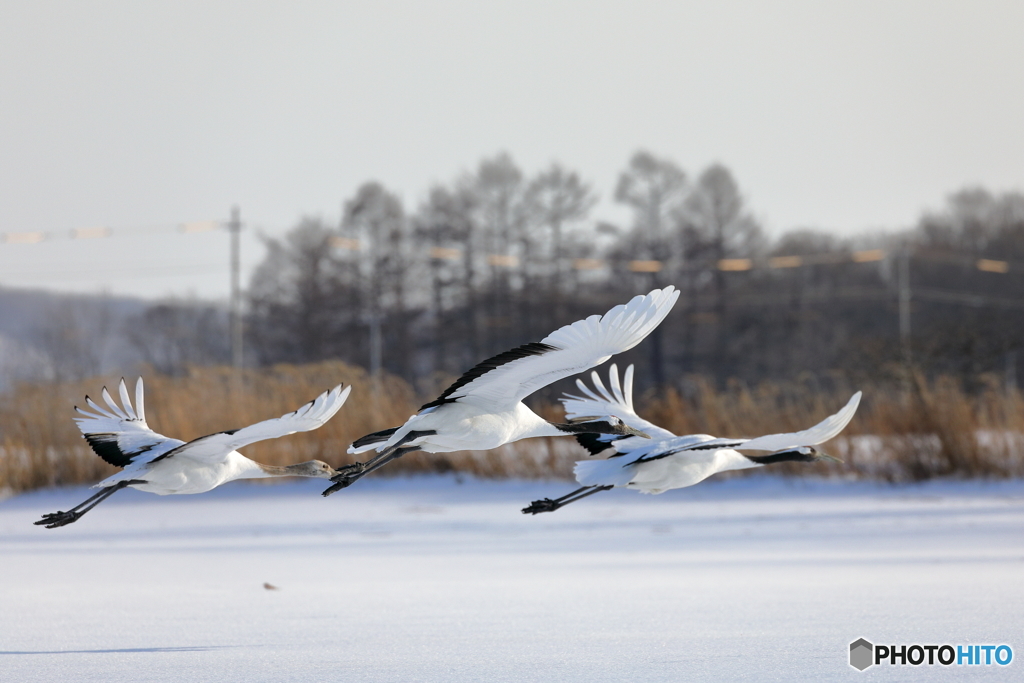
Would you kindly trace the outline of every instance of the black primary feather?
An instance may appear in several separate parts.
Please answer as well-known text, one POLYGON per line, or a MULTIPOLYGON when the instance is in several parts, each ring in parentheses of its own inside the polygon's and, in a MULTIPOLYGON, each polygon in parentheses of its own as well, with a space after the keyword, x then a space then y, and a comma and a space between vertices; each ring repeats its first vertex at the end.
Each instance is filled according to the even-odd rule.
POLYGON ((615 438, 610 438, 606 435, 590 433, 580 433, 575 435, 576 441, 592 455, 596 455, 608 449, 612 448, 612 442, 619 439, 615 438))
POLYGON ((83 435, 95 453, 106 462, 117 467, 123 468, 130 464, 133 458, 150 448, 145 448, 138 451, 128 453, 121 450, 118 444, 118 435, 114 433, 95 433, 83 435))
POLYGON ((753 462, 763 465, 773 464, 779 462, 788 462, 792 461, 799 462, 812 462, 817 459, 813 453, 803 453, 798 450, 790 450, 762 456, 750 455, 745 455, 745 457, 753 462))
POLYGON ((467 384, 502 365, 531 356, 541 355, 548 352, 558 350, 558 347, 538 342, 532 342, 502 353, 481 362, 468 371, 449 387, 436 399, 422 406, 419 410, 440 406, 446 403, 455 402, 458 398, 451 398, 452 394, 467 384))
POLYGON ((653 461, 683 452, 690 451, 733 448, 742 445, 745 441, 739 441, 730 443, 699 444, 643 456, 630 462, 629 464, 636 464, 653 461))

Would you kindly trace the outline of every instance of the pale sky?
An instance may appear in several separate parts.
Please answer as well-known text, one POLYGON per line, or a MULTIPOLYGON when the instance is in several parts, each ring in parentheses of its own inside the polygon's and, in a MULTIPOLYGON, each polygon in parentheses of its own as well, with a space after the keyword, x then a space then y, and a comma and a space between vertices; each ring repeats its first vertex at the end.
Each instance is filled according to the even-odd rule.
MULTIPOLYGON (((476 1, 386 2, 28 2, 5 0, 0 9, 0 233, 47 232, 62 235, 79 228, 169 226, 189 221, 227 218, 230 206, 237 203, 248 226, 243 258, 248 271, 263 255, 252 229, 280 236, 305 213, 336 220, 342 203, 365 180, 380 180, 414 210, 433 183, 448 181, 504 149, 530 174, 556 160, 578 171, 606 196, 597 216, 622 220, 623 213, 608 200, 618 173, 639 147, 672 159, 693 175, 715 160, 731 167, 753 210, 773 235, 804 226, 847 234, 906 227, 956 189, 977 183, 997 192, 1024 188, 1024 2, 721 2, 482 2, 476 1)), ((89 240, 56 239, 36 244, 0 243, 0 285, 125 294, 228 296, 226 233, 181 234, 165 231, 89 240)))

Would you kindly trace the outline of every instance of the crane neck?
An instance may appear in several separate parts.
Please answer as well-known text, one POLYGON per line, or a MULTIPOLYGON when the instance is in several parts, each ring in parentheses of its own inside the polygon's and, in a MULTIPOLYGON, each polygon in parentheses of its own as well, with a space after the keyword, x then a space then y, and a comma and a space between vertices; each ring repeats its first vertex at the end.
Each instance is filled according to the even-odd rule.
POLYGON ((311 477, 319 476, 310 470, 309 463, 304 463, 282 466, 268 465, 260 463, 255 463, 262 472, 264 477, 298 476, 311 477))
POLYGON ((571 434, 576 434, 595 433, 593 425, 586 423, 548 423, 558 430, 558 435, 571 434))
POLYGON ((288 476, 308 476, 298 469, 298 465, 279 466, 263 464, 237 454, 235 469, 237 474, 231 479, 255 479, 288 476))

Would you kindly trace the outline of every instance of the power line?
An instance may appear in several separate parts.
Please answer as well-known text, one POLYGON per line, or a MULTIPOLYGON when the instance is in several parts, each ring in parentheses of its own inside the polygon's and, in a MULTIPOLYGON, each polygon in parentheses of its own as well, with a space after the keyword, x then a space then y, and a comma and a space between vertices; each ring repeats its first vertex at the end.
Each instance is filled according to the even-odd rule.
MULTIPOLYGON (((773 256, 765 258, 730 258, 711 263, 670 263, 654 259, 625 261, 595 258, 560 259, 576 271, 593 271, 623 267, 633 273, 658 273, 670 267, 678 273, 714 270, 729 273, 871 263, 897 258, 899 326, 904 356, 909 362, 911 299, 941 303, 1019 310, 1024 309, 1024 300, 932 288, 910 288, 910 260, 953 264, 996 275, 1024 272, 1023 262, 912 250, 905 248, 895 254, 884 249, 773 256)), ((199 234, 226 227, 231 236, 229 265, 231 314, 230 337, 233 365, 242 366, 242 342, 240 238, 241 224, 238 207, 233 207, 230 220, 226 222, 211 220, 168 224, 113 227, 97 226, 58 231, 0 232, 0 245, 35 245, 52 241, 91 240, 127 236, 151 236, 161 234, 199 234)), ((176 277, 222 272, 222 266, 212 264, 168 265, 124 267, 117 266, 105 270, 101 279, 176 277)), ((802 300, 809 302, 831 299, 883 300, 892 297, 891 289, 855 288, 825 293, 802 293, 802 300)), ((61 281, 96 278, 96 268, 76 268, 55 270, 5 271, 6 278, 42 278, 61 281)), ((781 303, 775 295, 747 295, 731 296, 727 306, 770 305, 781 303)), ((522 263, 516 254, 481 254, 489 265, 496 268, 518 268, 522 263)), ((434 261, 462 261, 463 249, 432 247, 427 255, 434 261)), ((368 247, 362 240, 337 236, 330 241, 334 248, 359 253, 368 247)))
POLYGON ((224 223, 214 220, 179 223, 115 227, 105 226, 88 226, 59 231, 6 231, 0 234, 0 244, 36 244, 46 242, 88 239, 86 240, 126 236, 136 236, 175 233, 190 234, 208 232, 219 229, 224 223))
MULTIPOLYGON (((209 232, 222 228, 233 231, 233 221, 204 220, 175 223, 113 227, 109 226, 93 226, 51 231, 8 231, 0 233, 0 244, 31 245, 55 241, 88 240, 127 236, 142 236, 173 233, 192 234, 209 232)), ((893 256, 888 250, 878 248, 848 252, 827 252, 797 255, 778 255, 760 259, 748 258, 734 258, 722 259, 713 264, 713 269, 726 272, 743 272, 752 270, 797 268, 819 265, 833 265, 882 261, 893 256)), ((1006 274, 1013 272, 1024 272, 1024 262, 975 257, 957 254, 941 254, 918 251, 911 254, 912 259, 972 266, 983 273, 1006 274)), ((563 258, 572 269, 583 271, 612 267, 617 263, 609 259, 591 258, 563 258)), ((660 260, 626 260, 625 267, 633 273, 659 273, 670 265, 660 260)), ((521 258, 514 254, 491 253, 482 255, 489 265, 500 268, 515 268, 521 265, 521 258)), ((427 254, 432 259, 446 261, 460 261, 463 257, 463 249, 432 247, 427 254)), ((361 251, 367 246, 359 239, 337 236, 331 239, 332 246, 342 250, 361 251)), ((707 270, 707 265, 683 263, 676 270, 707 270)))
POLYGON ((975 307, 985 307, 1024 310, 1024 299, 1014 299, 947 290, 928 288, 914 288, 913 293, 914 298, 940 303, 960 304, 975 307))
POLYGON ((197 264, 175 265, 156 264, 149 266, 136 266, 128 268, 114 267, 104 272, 102 276, 98 276, 96 267, 84 267, 79 264, 77 267, 48 270, 34 269, 22 271, 14 271, 4 270, 3 275, 7 278, 41 278, 57 280, 72 280, 81 278, 102 279, 115 279, 121 276, 129 276, 133 278, 165 277, 184 276, 208 273, 223 273, 223 264, 197 264))

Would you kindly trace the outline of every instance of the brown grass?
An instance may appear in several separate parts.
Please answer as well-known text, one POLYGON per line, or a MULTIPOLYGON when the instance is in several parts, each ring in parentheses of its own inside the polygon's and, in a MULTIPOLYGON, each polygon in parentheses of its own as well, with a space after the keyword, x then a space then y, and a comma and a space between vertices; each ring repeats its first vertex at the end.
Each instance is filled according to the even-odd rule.
MULTIPOLYGON (((792 474, 823 473, 898 481, 926 479, 937 476, 1024 476, 1024 400, 1017 391, 1006 391, 990 378, 983 378, 982 390, 970 394, 949 377, 927 382, 919 377, 907 387, 867 387, 859 413, 843 435, 827 448, 846 461, 844 465, 776 465, 773 471, 792 474)), ((279 366, 236 373, 229 368, 196 368, 184 378, 145 374, 148 424, 158 432, 186 440, 285 414, 339 382, 353 385, 353 393, 338 415, 321 429, 245 447, 247 456, 268 464, 286 464, 316 458, 336 466, 353 461, 344 448, 361 435, 400 424, 424 401, 408 384, 394 376, 371 380, 363 369, 336 362, 302 366, 279 366)), ((0 399, 0 489, 20 491, 55 485, 92 483, 116 471, 93 454, 72 422, 72 406, 82 404, 85 393, 97 398, 104 383, 113 390, 116 377, 61 384, 21 384, 0 399)), ((807 428, 840 408, 854 391, 840 382, 826 392, 809 382, 767 383, 751 387, 735 382, 718 391, 706 378, 688 378, 685 393, 671 389, 637 398, 638 410, 648 419, 677 433, 706 433, 725 436, 749 436, 807 428)), ((570 438, 525 441, 488 452, 464 452, 441 455, 411 454, 387 467, 391 473, 457 471, 484 477, 571 477, 572 463, 586 455, 570 438)), ((559 406, 545 406, 540 411, 551 420, 562 416, 559 406)))
MULTIPOLYGON (((827 445, 827 451, 845 460, 843 465, 819 464, 812 468, 793 463, 773 466, 773 471, 797 475, 813 471, 892 481, 918 481, 940 476, 969 477, 1024 476, 1024 400, 1017 390, 1008 391, 992 377, 980 377, 981 390, 970 394, 952 377, 940 377, 930 382, 916 375, 908 384, 861 387, 865 393, 857 414, 842 436, 827 445)), ((826 392, 808 383, 767 383, 751 388, 734 381, 723 391, 717 391, 705 378, 691 378, 686 398, 672 388, 658 395, 648 395, 639 410, 648 419, 679 434, 704 433, 727 436, 749 436, 806 429, 841 408, 856 389, 838 381, 839 387, 826 392)))

